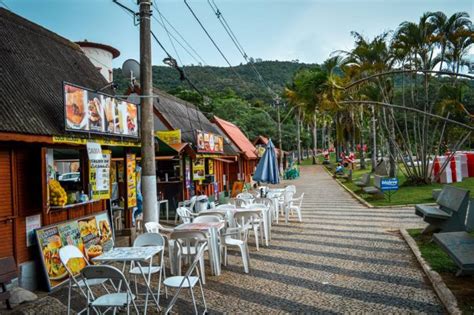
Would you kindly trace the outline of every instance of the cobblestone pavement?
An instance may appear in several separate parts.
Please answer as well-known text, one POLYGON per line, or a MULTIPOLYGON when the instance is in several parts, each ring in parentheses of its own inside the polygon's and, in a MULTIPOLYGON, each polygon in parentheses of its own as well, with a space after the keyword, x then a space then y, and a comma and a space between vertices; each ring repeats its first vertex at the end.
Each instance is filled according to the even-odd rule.
MULTIPOLYGON (((398 209, 394 208, 374 209, 366 208, 355 200, 327 174, 321 166, 302 167, 301 178, 290 183, 296 185, 298 194, 305 192, 303 208, 303 223, 293 220, 287 224, 281 222, 273 227, 273 237, 270 248, 262 247, 259 252, 251 245, 251 270, 250 274, 244 274, 240 256, 237 252, 231 254, 228 267, 224 267, 220 277, 207 276, 205 291, 209 313, 286 313, 290 312, 319 313, 430 313, 445 313, 443 308, 408 247, 397 232, 400 227, 422 226, 422 222, 414 214, 413 208, 398 209)), ((175 311, 181 313, 191 313, 190 295, 183 294, 175 311)), ((64 291, 55 294, 62 301, 66 302, 64 291)))

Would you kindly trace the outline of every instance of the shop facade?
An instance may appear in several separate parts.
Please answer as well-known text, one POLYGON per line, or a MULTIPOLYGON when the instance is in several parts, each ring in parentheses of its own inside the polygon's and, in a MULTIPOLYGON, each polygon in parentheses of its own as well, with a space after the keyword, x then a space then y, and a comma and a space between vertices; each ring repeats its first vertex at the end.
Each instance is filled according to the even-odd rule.
POLYGON ((252 182, 252 176, 255 170, 258 160, 257 150, 254 146, 240 129, 240 128, 228 121, 222 119, 216 116, 214 116, 212 120, 216 126, 229 140, 238 150, 239 153, 238 160, 230 165, 230 175, 231 181, 242 181, 247 184, 252 182))
MULTIPOLYGON (((183 148, 174 157, 179 164, 179 183, 181 190, 173 192, 182 196, 182 200, 188 199, 192 196, 204 194, 208 196, 218 197, 220 192, 228 192, 230 188, 230 170, 229 165, 237 161, 238 151, 206 117, 192 104, 156 89, 153 93, 158 96, 154 104, 155 108, 155 130, 160 141, 177 148, 183 148)), ((157 185, 160 193, 160 185, 167 185, 162 183, 162 175, 158 174, 160 180, 157 185)), ((158 161, 157 170, 164 169, 163 162, 158 161)), ((166 150, 157 149, 159 155, 165 154, 166 150)), ((167 194, 166 199, 172 198, 179 199, 167 194)))
POLYGON ((86 56, 78 45, 8 11, 0 8, 0 40, 2 79, 0 86, 2 97, 0 101, 0 229, 0 258, 13 256, 22 274, 33 274, 35 279, 46 269, 44 260, 41 266, 34 263, 45 250, 37 245, 36 230, 105 212, 113 224, 112 199, 116 201, 115 207, 123 209, 123 227, 129 225, 132 210, 135 206, 136 174, 134 169, 127 170, 127 165, 133 165, 139 146, 139 106, 112 97, 113 91, 104 88, 108 83, 86 56), (109 119, 112 112, 113 119, 109 119))

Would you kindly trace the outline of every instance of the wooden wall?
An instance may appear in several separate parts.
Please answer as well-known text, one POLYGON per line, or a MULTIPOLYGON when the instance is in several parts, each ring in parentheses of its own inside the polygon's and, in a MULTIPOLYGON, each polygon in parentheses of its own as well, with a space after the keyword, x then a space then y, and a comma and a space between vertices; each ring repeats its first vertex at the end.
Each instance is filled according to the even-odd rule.
POLYGON ((42 214, 42 225, 57 223, 101 211, 107 208, 104 200, 87 205, 66 210, 55 211, 43 216, 43 206, 45 202, 43 196, 43 187, 46 175, 42 166, 42 150, 40 144, 22 144, 21 143, 0 143, 0 257, 13 256, 18 264, 33 259, 37 250, 36 246, 26 247, 26 217, 31 215, 42 214))

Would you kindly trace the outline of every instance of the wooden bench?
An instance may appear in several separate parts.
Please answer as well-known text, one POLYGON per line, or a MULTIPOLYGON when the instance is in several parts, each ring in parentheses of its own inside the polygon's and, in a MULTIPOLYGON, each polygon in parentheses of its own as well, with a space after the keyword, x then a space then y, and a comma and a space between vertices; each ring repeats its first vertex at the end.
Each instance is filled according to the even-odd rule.
POLYGON ((459 269, 456 274, 456 276, 466 275, 470 274, 474 274, 474 236, 464 231, 459 232, 437 233, 433 235, 434 241, 452 258, 454 262, 458 265, 459 269))
POLYGON ((9 301, 10 296, 10 292, 7 290, 6 286, 11 283, 11 280, 18 277, 16 265, 15 261, 13 257, 7 257, 5 258, 0 258, 0 285, 2 290, 0 293, 0 301, 5 301, 6 303, 7 309, 12 309, 9 301))
POLYGON ((469 196, 469 191, 467 190, 451 186, 444 186, 436 201, 437 205, 433 206, 434 205, 419 204, 415 206, 415 212, 418 216, 422 217, 425 222, 429 223, 429 224, 422 233, 426 234, 439 231, 446 232, 451 232, 464 231, 466 228, 465 224, 468 210, 469 196))
POLYGON ((374 186, 363 187, 362 189, 364 193, 377 196, 380 197, 384 197, 384 195, 382 191, 381 190, 381 181, 383 177, 383 176, 378 175, 374 175, 374 186))
POLYGON ((370 173, 366 173, 365 175, 364 173, 360 179, 356 181, 353 183, 361 189, 368 186, 370 183, 370 173))

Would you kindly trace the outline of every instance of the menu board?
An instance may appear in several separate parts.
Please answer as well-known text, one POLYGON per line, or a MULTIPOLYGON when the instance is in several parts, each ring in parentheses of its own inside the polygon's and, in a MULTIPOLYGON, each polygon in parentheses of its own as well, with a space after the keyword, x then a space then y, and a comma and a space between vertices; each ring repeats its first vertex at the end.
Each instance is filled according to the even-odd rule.
POLYGON ((129 208, 134 207, 137 205, 137 189, 136 166, 136 158, 135 154, 127 154, 126 157, 127 164, 126 167, 127 189, 127 197, 128 203, 127 205, 129 208))
POLYGON ((224 151, 224 140, 222 136, 207 132, 197 130, 197 151, 203 153, 223 153, 224 151))
POLYGON ((110 177, 111 151, 103 150, 101 155, 101 159, 89 160, 89 182, 91 186, 92 198, 93 200, 108 199, 110 198, 110 177))
POLYGON ((55 225, 49 226, 36 230, 36 236, 40 252, 40 256, 48 282, 48 287, 50 291, 68 279, 68 274, 66 268, 61 262, 59 255, 59 251, 63 246, 70 245, 76 246, 84 255, 86 260, 79 258, 70 260, 67 265, 70 271, 75 274, 79 273, 87 264, 86 259, 91 263, 90 259, 99 255, 113 248, 113 240, 110 222, 106 212, 102 212, 97 215, 65 222, 55 225))
POLYGON ((139 106, 135 104, 116 98, 100 92, 97 92, 67 83, 64 83, 65 128, 68 131, 82 132, 139 138, 139 106))

